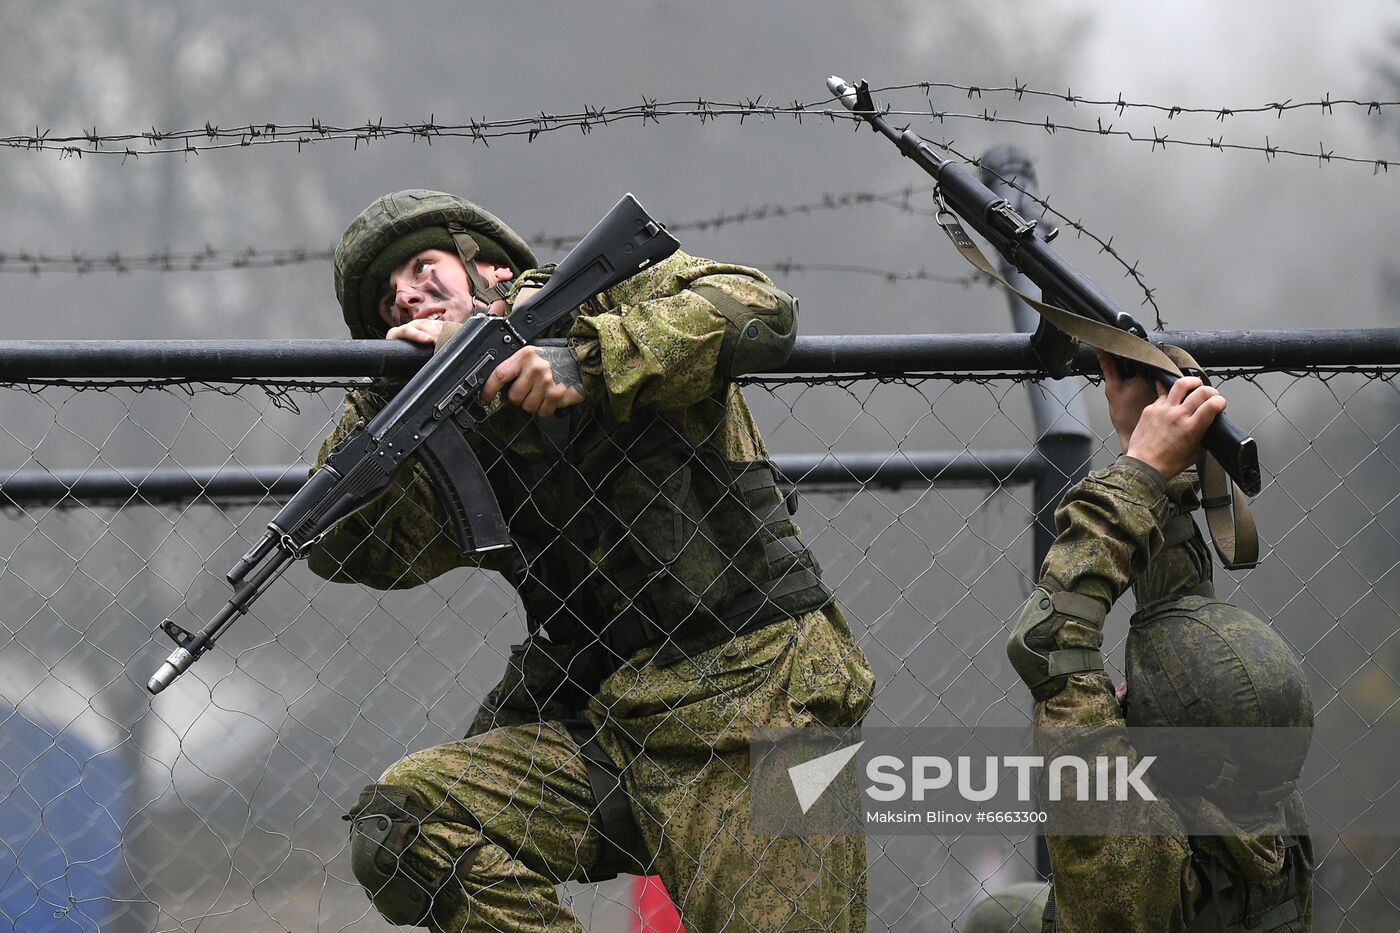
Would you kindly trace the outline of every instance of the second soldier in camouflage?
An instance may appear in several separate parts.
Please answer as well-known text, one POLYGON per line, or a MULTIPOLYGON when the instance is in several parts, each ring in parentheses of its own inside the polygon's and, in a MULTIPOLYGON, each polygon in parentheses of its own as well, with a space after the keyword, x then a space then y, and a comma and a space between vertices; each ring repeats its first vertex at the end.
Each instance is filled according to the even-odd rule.
POLYGON ((1281 727, 1265 768, 1225 745, 1195 751, 1214 773, 1196 775, 1190 787, 1159 787, 1161 796, 1112 834, 1047 834, 1054 889, 1020 887, 977 905, 967 930, 1041 929, 1043 933, 1199 933, 1216 930, 1300 933, 1311 929, 1312 844, 1278 828, 1303 823, 1296 782, 1307 749, 1293 740, 1313 725, 1306 678, 1289 647, 1260 620, 1214 597, 1211 556, 1190 514, 1199 505, 1191 471, 1203 430, 1224 406, 1224 398, 1195 379, 1183 379, 1169 392, 1156 390, 1143 380, 1122 380, 1111 359, 1101 357, 1113 420, 1126 454, 1108 469, 1095 472, 1068 491, 1056 514, 1058 535, 1007 646, 1012 663, 1032 691, 1038 751, 1047 761, 1061 753, 1121 759, 1130 770, 1138 761, 1127 727, 1281 727), (1126 716, 1102 667, 1103 622, 1108 610, 1131 586, 1138 601, 1128 640, 1126 716), (1193 826, 1214 825, 1211 834, 1187 833, 1182 807, 1191 807, 1193 826))

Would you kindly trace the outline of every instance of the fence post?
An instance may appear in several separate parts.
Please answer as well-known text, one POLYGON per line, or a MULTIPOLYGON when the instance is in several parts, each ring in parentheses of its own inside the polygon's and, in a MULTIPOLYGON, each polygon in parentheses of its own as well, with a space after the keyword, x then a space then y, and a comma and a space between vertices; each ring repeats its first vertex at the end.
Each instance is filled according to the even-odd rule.
MULTIPOLYGON (((1044 465, 1033 485, 1033 506, 1035 513, 1033 548, 1034 571, 1037 575, 1055 537, 1054 510, 1067 488, 1087 475, 1095 443, 1077 379, 1047 379, 1027 384, 1036 439, 1035 444, 1044 465)), ((1019 214, 1029 218, 1039 216, 1041 209, 1031 196, 1036 192, 1036 179, 1030 158, 1015 146, 1005 145, 988 150, 980 159, 982 181, 999 196, 1008 199, 1019 214)), ((1017 297, 1008 293, 1013 325, 1018 332, 1034 332, 1039 322, 1037 313, 1017 297)), ((999 271, 1014 287, 1029 294, 1037 294, 1036 286, 1003 257, 999 271)), ((1043 836, 1037 836, 1037 868, 1042 877, 1049 877, 1051 867, 1043 836)))

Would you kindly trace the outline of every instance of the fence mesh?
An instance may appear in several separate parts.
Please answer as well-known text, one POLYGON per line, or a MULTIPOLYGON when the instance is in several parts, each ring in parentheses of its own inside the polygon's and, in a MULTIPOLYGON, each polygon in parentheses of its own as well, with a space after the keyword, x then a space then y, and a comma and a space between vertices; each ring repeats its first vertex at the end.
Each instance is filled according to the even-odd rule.
MULTIPOLYGON (((515 592, 495 573, 460 568, 410 590, 387 592, 321 581, 298 562, 184 678, 153 701, 144 682, 170 649, 156 628, 166 617, 198 629, 229 596, 224 574, 261 534, 280 501, 269 495, 232 499, 206 491, 172 504, 141 493, 96 502, 71 493, 45 501, 6 499, 0 546, 0 918, 18 930, 387 930, 352 874, 342 813, 388 764, 413 750, 459 738, 525 630, 515 592)), ((1393 634, 1400 595, 1400 389, 1391 368, 1363 371, 1243 372, 1223 381, 1233 416, 1259 440, 1268 482, 1254 502, 1265 556, 1256 571, 1217 575, 1220 593, 1268 620, 1304 658, 1320 725, 1367 732, 1400 717, 1400 645, 1393 634)), ((1030 485, 895 484, 875 482, 803 486, 797 518, 878 677, 872 726, 1013 725, 1029 723, 1030 698, 1004 657, 1005 627, 1033 586, 1033 504, 1030 485)), ((158 467, 190 470, 310 462, 337 417, 345 386, 310 379, 266 384, 136 383, 15 384, 0 390, 0 475, 158 467)), ((814 453, 1035 449, 1023 377, 927 376, 756 380, 745 388, 772 451, 814 453)), ((1037 876, 1033 836, 888 836, 869 839, 871 930, 957 929, 983 892, 1037 876)), ((1400 876, 1392 837, 1338 837, 1318 853, 1316 928, 1350 930, 1394 929, 1400 921, 1400 876)), ((591 930, 637 928, 635 892, 626 878, 596 886, 566 885, 563 897, 591 930)), ((1108 620, 1109 674, 1120 681, 1128 606, 1108 620)), ((1117 453, 1111 438, 1095 452, 1100 465, 1117 453)), ((1085 383, 1089 408, 1103 407, 1085 383)))

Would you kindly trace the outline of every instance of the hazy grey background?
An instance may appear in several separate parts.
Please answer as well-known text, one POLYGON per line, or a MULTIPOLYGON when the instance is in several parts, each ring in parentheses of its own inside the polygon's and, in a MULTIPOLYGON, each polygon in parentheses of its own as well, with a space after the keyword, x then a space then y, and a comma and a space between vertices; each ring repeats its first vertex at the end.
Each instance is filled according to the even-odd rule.
MULTIPOLYGON (((9 3, 0 8, 1 134, 113 132, 256 123, 466 122, 683 100, 820 103, 828 73, 888 86, 920 81, 1033 88, 1186 107, 1245 107, 1287 100, 1400 99, 1400 2, 1309 4, 878 3, 861 6, 790 2, 681 4, 252 3, 9 3)), ((358 587, 324 587, 298 567, 224 646, 154 704, 140 684, 169 648, 147 636, 162 617, 206 618, 228 594, 221 576, 272 513, 259 508, 36 510, 9 515, 0 538, 2 620, 17 634, 0 647, 0 698, 91 743, 139 778, 112 819, 123 831, 124 874, 117 903, 89 902, 72 917, 113 917, 112 929, 381 929, 349 875, 338 809, 397 754, 454 736, 520 631, 512 596, 488 575, 455 573, 424 589, 383 599, 358 587)), ((385 190, 440 186, 482 202, 526 236, 579 234, 626 190, 671 223, 927 181, 883 139, 822 119, 668 117, 513 139, 317 143, 130 158, 0 149, 0 253, 137 254, 160 250, 330 248, 355 212, 385 190)), ((914 126, 970 155, 1012 141, 1032 154, 1050 200, 1135 261, 1173 329, 1395 326, 1400 308, 1400 169, 1172 147, 968 120, 914 126)), ((1239 593, 1306 654, 1323 717, 1375 720, 1394 710, 1400 664, 1394 644, 1397 408, 1393 386, 1350 376, 1322 388, 1275 377, 1231 389, 1232 412, 1257 431, 1274 482, 1257 504, 1269 553, 1239 593)), ((1023 597, 1030 560, 1025 490, 804 496, 803 521, 882 679, 875 725, 1024 721, 1026 703, 1001 649, 1001 626, 1023 597)), ((261 395, 49 391, 0 397, 0 471, 81 466, 290 462, 312 452, 340 393, 298 398, 292 413, 261 395)), ((262 271, 0 274, 8 338, 286 338, 342 336, 328 262, 262 271)), ((775 451, 1025 446, 1023 388, 930 383, 750 392, 775 451)), ((1002 115, 1204 139, 1400 161, 1400 107, 1211 118, 1107 108, 934 89, 885 95, 892 106, 1002 115)), ((965 268, 927 216, 863 205, 680 234, 690 252, 757 264, 842 264, 963 276, 965 268)), ((777 274, 801 300, 805 334, 1005 331, 1008 318, 1000 292, 856 274, 777 274)), ((1029 875, 1028 846, 898 839, 873 848, 872 910, 888 929, 952 928, 979 889, 1029 875)), ((1373 852, 1342 851, 1328 863, 1329 908, 1362 929, 1388 901, 1378 872, 1394 855, 1390 840, 1373 852)), ((1059 248, 1132 310, 1142 295, 1092 243, 1064 234, 1059 248)), ((599 930, 618 922, 617 889, 575 902, 599 930)))
MULTIPOLYGON (((511 8, 471 3, 77 3, 10 0, 0 12, 5 134, 136 131, 269 122, 463 122, 675 100, 821 102, 829 72, 881 86, 923 81, 1036 88, 1168 105, 1226 107, 1332 98, 1400 99, 1380 74, 1396 60, 1400 3, 1373 0, 1323 8, 1307 3, 1163 4, 881 2, 860 7, 823 3, 530 3, 511 8)), ((479 200, 527 235, 579 233, 623 191, 632 191, 657 215, 675 222, 854 190, 882 191, 925 180, 883 140, 819 118, 700 121, 678 115, 644 127, 635 121, 482 144, 465 140, 340 142, 128 158, 2 150, 0 251, 104 254, 170 249, 331 247, 350 218, 380 192, 408 186, 438 186, 479 200)), ((973 155, 998 142, 1017 142, 1033 155, 1052 203, 1113 243, 1139 266, 1173 328, 1393 324, 1397 297, 1383 292, 1383 269, 1394 253, 1400 168, 1374 176, 1371 167, 1228 151, 1190 150, 974 121, 914 126, 973 155)), ((1 276, 10 337, 323 337, 340 335, 327 265, 252 272, 1 276)), ((1400 107, 1369 116, 1353 107, 1216 119, 1068 105, 1061 101, 934 91, 936 108, 1094 126, 1095 118, 1143 133, 1274 146, 1400 161, 1400 107)), ((871 206, 684 234, 686 249, 751 262, 843 263, 963 274, 960 262, 926 218, 871 206)), ((922 282, 893 286, 870 276, 794 272, 783 283, 802 298, 806 333, 1002 330, 1005 317, 1000 295, 922 282)), ((1115 265, 1064 239, 1064 253, 1092 273, 1128 308, 1141 300, 1115 265)), ((917 90, 884 98, 897 107, 926 107, 917 90)))

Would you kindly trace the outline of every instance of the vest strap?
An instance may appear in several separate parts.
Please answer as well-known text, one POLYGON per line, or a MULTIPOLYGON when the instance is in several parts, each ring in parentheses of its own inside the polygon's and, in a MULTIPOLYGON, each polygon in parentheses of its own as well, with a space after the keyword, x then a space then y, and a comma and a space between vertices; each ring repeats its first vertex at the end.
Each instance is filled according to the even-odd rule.
POLYGON ((1170 519, 1163 530, 1164 539, 1162 551, 1189 541, 1196 534, 1196 524, 1189 514, 1177 514, 1170 519))
POLYGON ((1042 914, 1042 933, 1058 933, 1057 908, 1053 883, 1048 893, 1046 904, 1042 914))
POLYGON ((589 818, 600 835, 600 850, 598 860, 582 872, 581 879, 591 883, 615 878, 619 873, 639 873, 645 871, 648 858, 643 839, 631 810, 629 796, 621 781, 621 769, 597 741, 597 728, 585 721, 574 720, 562 723, 578 746, 585 761, 590 786, 596 806, 589 818))
POLYGON ((721 374, 728 375, 733 372, 733 360, 740 332, 755 315, 752 310, 722 290, 712 285, 700 284, 690 286, 690 290, 701 297, 714 307, 728 322, 723 335, 720 352, 716 368, 721 374))

